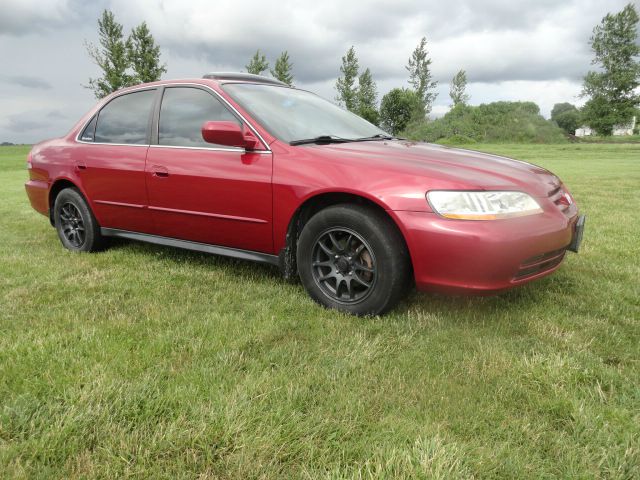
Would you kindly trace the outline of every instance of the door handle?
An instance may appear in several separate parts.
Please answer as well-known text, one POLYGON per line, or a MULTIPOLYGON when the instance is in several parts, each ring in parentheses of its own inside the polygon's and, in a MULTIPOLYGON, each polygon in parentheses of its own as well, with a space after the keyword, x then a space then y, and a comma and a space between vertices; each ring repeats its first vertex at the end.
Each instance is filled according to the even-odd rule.
POLYGON ((76 162, 76 169, 79 170, 85 170, 87 168, 85 163, 83 161, 80 161, 76 162))
POLYGON ((157 165, 153 165, 151 168, 154 176, 159 177, 165 178, 169 176, 169 173, 167 168, 163 166, 157 165))

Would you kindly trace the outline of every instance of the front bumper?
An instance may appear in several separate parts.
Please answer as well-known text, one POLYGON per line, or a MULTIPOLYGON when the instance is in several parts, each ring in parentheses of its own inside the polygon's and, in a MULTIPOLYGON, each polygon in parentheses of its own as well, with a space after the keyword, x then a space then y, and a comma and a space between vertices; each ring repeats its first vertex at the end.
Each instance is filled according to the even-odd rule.
POLYGON ((434 213, 405 211, 394 211, 405 236, 412 260, 417 289, 432 290, 454 293, 494 293, 520 285, 549 274, 556 270, 562 262, 566 251, 572 243, 576 224, 578 220, 577 209, 574 205, 566 212, 546 211, 538 215, 505 220, 483 221, 471 221, 446 219, 434 213))

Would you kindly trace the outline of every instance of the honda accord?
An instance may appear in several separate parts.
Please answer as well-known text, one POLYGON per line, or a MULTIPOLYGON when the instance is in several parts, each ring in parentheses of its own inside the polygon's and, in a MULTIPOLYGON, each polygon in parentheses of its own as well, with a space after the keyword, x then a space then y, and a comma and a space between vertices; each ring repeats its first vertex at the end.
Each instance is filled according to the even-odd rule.
POLYGON ((98 103, 65 136, 35 144, 28 157, 27 193, 33 208, 49 218, 65 248, 75 252, 91 252, 105 248, 109 237, 118 237, 278 265, 286 279, 299 279, 311 297, 324 306, 360 315, 380 314, 393 307, 414 284, 418 289, 463 293, 495 293, 550 274, 560 266, 567 250, 578 251, 585 222, 568 190, 558 177, 539 166, 498 156, 399 139, 314 94, 264 77, 246 74, 214 73, 199 79, 160 81, 119 90, 98 103))

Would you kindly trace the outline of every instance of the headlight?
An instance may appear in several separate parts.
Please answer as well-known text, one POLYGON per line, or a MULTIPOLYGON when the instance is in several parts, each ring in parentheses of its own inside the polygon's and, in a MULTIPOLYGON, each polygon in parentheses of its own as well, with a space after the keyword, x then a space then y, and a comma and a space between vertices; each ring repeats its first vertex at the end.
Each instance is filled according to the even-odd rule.
POLYGON ((513 191, 429 191, 427 195, 427 200, 435 212, 444 217, 454 219, 477 220, 493 220, 530 215, 543 212, 540 206, 532 197, 525 193, 513 191))

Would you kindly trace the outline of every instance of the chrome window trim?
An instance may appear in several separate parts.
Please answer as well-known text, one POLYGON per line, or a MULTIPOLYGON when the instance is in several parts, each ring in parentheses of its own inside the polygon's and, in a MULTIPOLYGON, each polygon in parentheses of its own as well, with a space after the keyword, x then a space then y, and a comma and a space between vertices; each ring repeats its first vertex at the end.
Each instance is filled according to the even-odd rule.
POLYGON ((227 147, 229 148, 221 147, 197 147, 185 146, 163 145, 148 145, 148 147, 153 148, 185 149, 192 150, 222 151, 229 152, 249 153, 256 154, 270 154, 273 152, 266 150, 246 150, 245 148, 237 147, 227 147))
POLYGON ((102 109, 112 101, 124 95, 140 91, 149 90, 158 90, 158 86, 144 86, 122 92, 122 94, 115 96, 106 103, 100 107, 96 113, 89 118, 87 122, 85 122, 79 130, 75 138, 75 142, 85 144, 107 145, 124 146, 130 146, 147 147, 150 145, 148 143, 140 144, 127 144, 117 143, 95 142, 89 142, 81 140, 80 137, 88 125, 93 119, 102 109))
MULTIPOLYGON (((99 109, 97 113, 109 103, 120 96, 139 91, 148 90, 156 90, 161 87, 170 87, 193 86, 203 88, 208 90, 226 106, 234 112, 252 131, 265 146, 266 150, 253 150, 248 152, 253 153, 272 153, 269 145, 250 122, 232 105, 221 95, 208 85, 199 83, 187 82, 185 83, 170 83, 134 88, 115 96, 99 109)), ((151 145, 150 143, 140 144, 128 144, 95 142, 89 142, 81 140, 80 136, 95 115, 93 115, 85 122, 79 130, 75 138, 75 142, 85 144, 123 146, 153 147, 178 148, 185 148, 218 151, 246 151, 246 149, 231 149, 216 147, 187 147, 167 145, 151 145)))
POLYGON ((94 142, 89 142, 85 141, 77 140, 77 143, 87 144, 94 145, 103 145, 118 146, 139 147, 143 147, 148 148, 150 145, 146 143, 144 144, 130 144, 116 143, 94 142))

